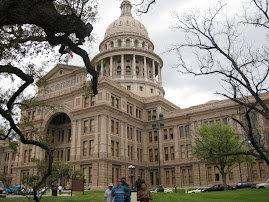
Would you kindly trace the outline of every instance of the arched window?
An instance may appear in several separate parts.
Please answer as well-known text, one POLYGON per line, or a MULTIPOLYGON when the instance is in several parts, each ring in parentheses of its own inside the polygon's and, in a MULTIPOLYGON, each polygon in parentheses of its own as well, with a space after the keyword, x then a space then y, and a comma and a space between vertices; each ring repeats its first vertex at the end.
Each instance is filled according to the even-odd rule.
POLYGON ((107 44, 105 44, 104 47, 105 50, 107 50, 107 44))
POLYGON ((120 40, 118 40, 118 47, 121 47, 122 45, 122 41, 120 40))
POLYGON ((142 47, 144 50, 145 47, 145 43, 143 41, 142 43, 142 47))
POLYGON ((119 65, 117 68, 117 75, 120 76, 121 76, 121 67, 119 65))
POLYGON ((134 46, 137 47, 138 47, 138 41, 136 39, 134 42, 134 46))
POLYGON ((112 40, 110 44, 112 49, 113 47, 114 49, 114 42, 112 40))
POLYGON ((130 66, 126 66, 126 75, 131 75, 131 67, 130 66))
POLYGON ((130 45, 130 39, 127 39, 126 42, 126 46, 129 47, 130 45))
POLYGON ((140 71, 138 66, 136 66, 136 75, 138 76, 139 75, 139 71, 140 71))

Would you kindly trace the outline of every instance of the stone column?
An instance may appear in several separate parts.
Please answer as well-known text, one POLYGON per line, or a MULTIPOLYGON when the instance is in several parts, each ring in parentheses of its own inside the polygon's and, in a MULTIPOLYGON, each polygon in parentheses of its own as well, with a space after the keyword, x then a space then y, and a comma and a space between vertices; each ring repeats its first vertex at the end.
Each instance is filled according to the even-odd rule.
POLYGON ((102 158, 106 158, 107 156, 107 139, 106 135, 107 129, 107 116, 105 115, 101 115, 100 119, 101 123, 100 140, 100 153, 99 157, 102 158))
POLYGON ((134 53, 133 56, 133 66, 132 64, 133 68, 132 74, 133 78, 137 78, 136 73, 136 58, 134 53))
POLYGON ((120 132, 121 130, 120 134, 121 138, 120 142, 121 140, 120 145, 120 158, 121 160, 125 160, 125 152, 124 148, 125 150, 124 139, 125 132, 124 128, 125 124, 124 122, 121 122, 120 127, 120 132))
POLYGON ((94 158, 98 158, 98 154, 99 150, 98 145, 99 145, 98 141, 99 135, 99 123, 98 118, 100 117, 96 116, 94 122, 95 122, 94 125, 95 126, 94 131, 95 135, 94 136, 94 147, 93 156, 94 158))
POLYGON ((124 79, 125 75, 125 71, 124 62, 124 54, 122 54, 121 57, 121 79, 124 79))
POLYGON ((144 55, 144 76, 145 80, 148 80, 147 71, 146 57, 144 55))
POLYGON ((113 73, 113 65, 112 67, 113 60, 113 56, 110 56, 110 77, 112 77, 113 73))
POLYGON ((81 137, 82 129, 81 131, 82 125, 82 120, 78 120, 77 129, 77 142, 76 146, 77 144, 76 151, 76 160, 79 160, 81 157, 81 137))
POLYGON ((158 66, 158 71, 159 79, 159 83, 162 84, 162 79, 161 68, 159 64, 158 66))
MULTIPOLYGON (((108 158, 111 158, 112 155, 111 150, 111 117, 108 117, 108 125, 107 123, 108 127, 108 134, 109 134, 107 138, 108 139, 107 141, 108 147, 107 145, 108 152, 107 150, 108 156, 108 158)), ((115 123, 114 125, 114 132, 115 130, 115 123)), ((114 151, 115 149, 115 143, 114 145, 114 151)))
POLYGON ((72 130, 71 135, 71 145, 70 156, 70 160, 73 161, 75 160, 76 150, 75 152, 76 147, 75 149, 76 142, 76 138, 77 134, 76 131, 77 131, 76 129, 77 125, 76 120, 74 120, 72 121, 72 125, 71 132, 72 130))
POLYGON ((155 62, 153 58, 152 63, 153 68, 152 66, 153 71, 152 72, 153 76, 153 80, 155 83, 155 62))
MULTIPOLYGON (((174 158, 177 163, 179 161, 180 153, 178 144, 179 130, 177 126, 176 125, 173 129, 174 138, 175 142, 174 149, 174 158)), ((168 132, 169 134, 169 131, 168 132)))
POLYGON ((103 58, 101 61, 101 71, 100 76, 103 76, 103 58))

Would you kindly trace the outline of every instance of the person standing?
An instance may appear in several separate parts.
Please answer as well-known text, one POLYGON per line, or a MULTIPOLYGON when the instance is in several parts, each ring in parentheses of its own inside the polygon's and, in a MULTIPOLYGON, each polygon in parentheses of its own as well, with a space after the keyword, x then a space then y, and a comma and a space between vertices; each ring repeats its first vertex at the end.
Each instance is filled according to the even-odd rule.
POLYGON ((137 199, 138 197, 138 192, 142 189, 141 186, 144 182, 145 184, 145 180, 140 177, 142 176, 138 175, 138 179, 136 180, 135 185, 137 192, 137 199))
POLYGON ((59 195, 61 195, 62 191, 62 187, 61 183, 59 187, 58 185, 59 195))
POLYGON ((143 184, 142 182, 141 189, 138 193, 138 197, 137 200, 141 202, 149 202, 149 200, 153 200, 151 192, 148 190, 147 191, 147 186, 144 182, 143 184))
POLYGON ((114 200, 114 202, 120 202, 124 202, 125 198, 125 193, 129 191, 130 189, 130 187, 126 187, 121 185, 122 183, 122 182, 121 178, 118 178, 117 181, 117 186, 112 189, 111 194, 110 202, 113 202, 113 198, 114 200))
POLYGON ((104 196, 104 202, 110 202, 111 194, 113 186, 113 185, 111 182, 108 186, 109 189, 106 190, 104 196))

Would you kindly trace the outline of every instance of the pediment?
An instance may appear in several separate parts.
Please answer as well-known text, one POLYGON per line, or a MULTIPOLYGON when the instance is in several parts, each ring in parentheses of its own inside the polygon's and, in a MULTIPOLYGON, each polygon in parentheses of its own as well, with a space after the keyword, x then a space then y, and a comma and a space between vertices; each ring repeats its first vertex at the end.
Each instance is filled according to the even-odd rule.
POLYGON ((79 71, 84 71, 82 70, 87 71, 83 68, 78 66, 68 65, 61 64, 57 64, 54 68, 45 75, 45 78, 48 80, 52 80, 57 78, 62 77, 66 75, 70 75, 72 72, 79 71))

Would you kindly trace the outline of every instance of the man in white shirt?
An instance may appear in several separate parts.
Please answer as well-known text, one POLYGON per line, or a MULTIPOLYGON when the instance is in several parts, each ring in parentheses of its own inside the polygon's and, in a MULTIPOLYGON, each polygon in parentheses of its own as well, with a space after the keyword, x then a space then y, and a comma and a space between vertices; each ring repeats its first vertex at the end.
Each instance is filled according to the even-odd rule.
POLYGON ((110 202, 112 187, 113 189, 113 184, 111 183, 107 186, 110 188, 106 190, 104 196, 104 202, 110 202))
POLYGON ((58 188, 59 192, 59 195, 61 195, 62 191, 62 186, 61 184, 58 188))

